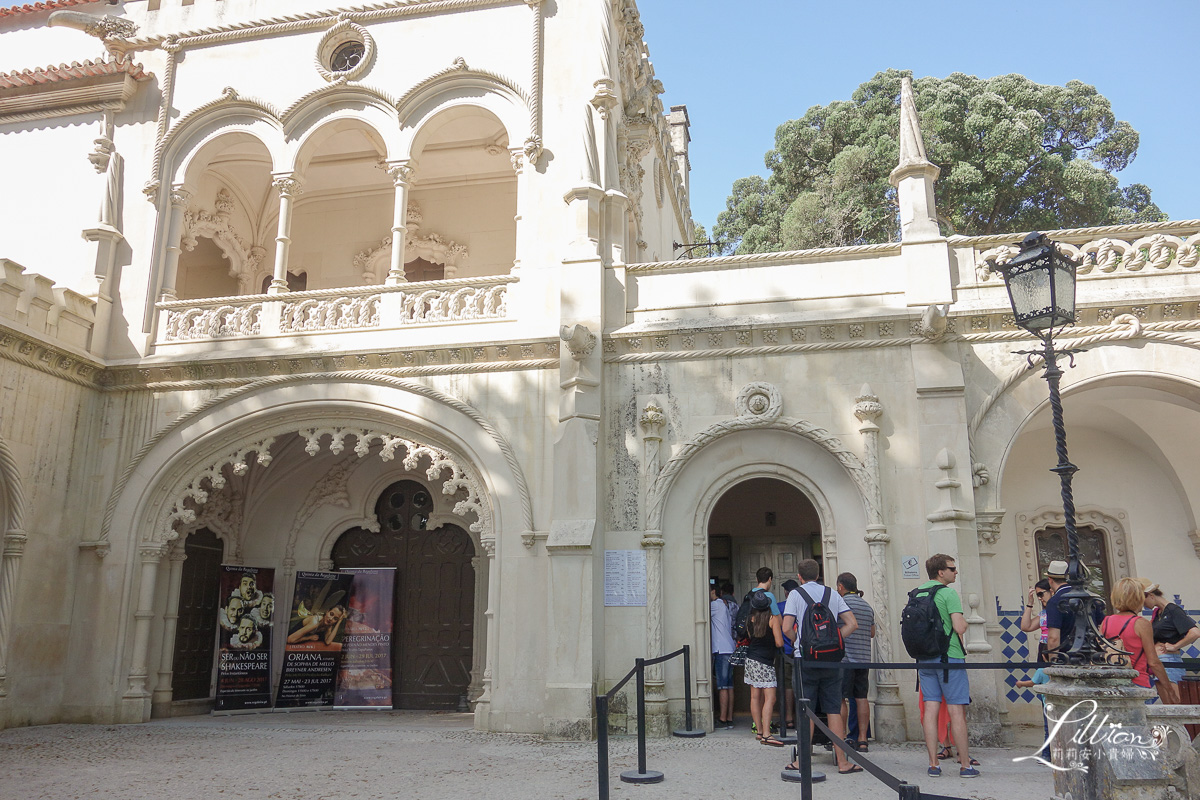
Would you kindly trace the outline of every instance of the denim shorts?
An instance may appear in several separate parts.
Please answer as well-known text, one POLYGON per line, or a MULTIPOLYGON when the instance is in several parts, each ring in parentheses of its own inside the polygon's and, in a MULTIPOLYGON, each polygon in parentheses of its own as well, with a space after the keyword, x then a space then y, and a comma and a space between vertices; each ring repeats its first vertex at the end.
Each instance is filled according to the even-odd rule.
MULTIPOLYGON (((950 705, 967 705, 971 702, 968 676, 965 670, 922 670, 918 671, 920 688, 925 702, 944 702, 950 705), (944 679, 948 671, 948 681, 944 679)), ((948 658, 949 663, 964 663, 964 658, 948 658)), ((941 660, 934 662, 920 662, 940 664, 941 660)))
POLYGON ((731 653, 713 653, 714 671, 714 675, 717 689, 733 689, 732 668, 730 664, 731 653))
POLYGON ((1186 670, 1182 665, 1182 654, 1178 653, 1165 653, 1160 656, 1161 663, 1162 662, 1168 678, 1173 683, 1177 684, 1183 679, 1186 674, 1186 670))

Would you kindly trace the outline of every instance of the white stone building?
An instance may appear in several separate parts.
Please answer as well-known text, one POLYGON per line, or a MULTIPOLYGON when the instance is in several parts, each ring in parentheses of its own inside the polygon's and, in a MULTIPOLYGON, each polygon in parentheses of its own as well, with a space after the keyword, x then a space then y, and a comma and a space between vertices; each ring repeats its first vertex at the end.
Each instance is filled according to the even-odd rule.
MULTIPOLYGON (((0 10, 0 396, 0 726, 70 721, 131 722, 206 709, 211 695, 213 571, 223 562, 275 568, 281 598, 297 570, 388 563, 399 568, 401 620, 395 662, 412 706, 465 697, 480 728, 584 739, 594 733, 593 701, 642 657, 692 645, 695 711, 710 722, 708 579, 733 578, 740 593, 764 563, 784 578, 801 558, 819 556, 827 576, 852 570, 881 615, 878 656, 899 658, 897 611, 916 581, 901 566, 940 551, 957 555, 973 659, 1016 658, 1015 614, 1040 568, 1063 547, 1045 385, 1024 358, 994 263, 1020 235, 943 238, 931 202, 937 168, 926 162, 914 115, 906 115, 898 170, 902 243, 671 262, 673 241, 690 241, 686 109, 664 110, 633 0, 384 0, 339 6, 327 0, 52 0, 0 10), (605 606, 604 553, 620 550, 646 553, 646 605, 605 606)), ((1198 609, 1200 482, 1200 330, 1197 268, 1200 221, 1050 233, 1081 255, 1076 365, 1063 381, 1085 552, 1105 579, 1146 574, 1198 609)), ((1037 723, 1038 712, 1000 676, 974 682, 976 732, 994 739, 1005 724, 1037 723)), ((877 734, 919 736, 909 675, 877 674, 877 734)), ((660 729, 683 708, 682 670, 675 661, 650 673, 651 711, 660 729)))

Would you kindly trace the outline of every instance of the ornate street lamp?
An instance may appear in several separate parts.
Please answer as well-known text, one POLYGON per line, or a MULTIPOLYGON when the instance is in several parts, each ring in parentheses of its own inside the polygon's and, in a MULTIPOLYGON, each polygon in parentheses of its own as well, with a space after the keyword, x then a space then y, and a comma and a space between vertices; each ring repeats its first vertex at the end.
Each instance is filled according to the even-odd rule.
POLYGON ((1039 232, 1032 232, 1022 242, 1020 252, 1006 264, 999 265, 1013 310, 1015 323, 1041 341, 1042 349, 1016 352, 1027 356, 1032 366, 1034 356, 1041 356, 1045 366, 1043 376, 1048 383, 1058 463, 1052 470, 1060 479, 1068 552, 1068 581, 1070 588, 1059 600, 1060 606, 1073 612, 1075 620, 1073 638, 1068 648, 1060 648, 1051 655, 1054 662, 1077 664, 1106 663, 1106 651, 1093 619, 1095 609, 1103 607, 1103 600, 1087 591, 1085 569, 1080 560, 1071 480, 1078 468, 1069 461, 1060 391, 1061 370, 1057 358, 1066 355, 1074 367, 1074 354, 1082 351, 1056 349, 1053 340, 1055 330, 1075 323, 1076 263, 1058 251, 1056 245, 1039 232))

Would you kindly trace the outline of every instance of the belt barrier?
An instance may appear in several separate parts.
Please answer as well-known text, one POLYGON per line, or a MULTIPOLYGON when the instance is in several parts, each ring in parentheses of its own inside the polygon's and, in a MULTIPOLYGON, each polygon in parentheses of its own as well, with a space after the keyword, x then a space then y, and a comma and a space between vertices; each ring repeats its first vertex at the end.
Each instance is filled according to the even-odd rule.
POLYGON ((633 669, 606 693, 595 698, 597 722, 598 782, 599 800, 609 800, 608 710, 610 701, 631 679, 636 677, 637 727, 637 771, 622 772, 620 778, 623 782, 639 784, 662 782, 665 776, 662 772, 647 769, 645 710, 645 667, 665 662, 679 656, 683 656, 685 708, 685 729, 674 730, 672 735, 684 738, 697 738, 705 736, 705 731, 694 729, 691 690, 690 645, 685 645, 678 650, 652 659, 637 658, 633 669))

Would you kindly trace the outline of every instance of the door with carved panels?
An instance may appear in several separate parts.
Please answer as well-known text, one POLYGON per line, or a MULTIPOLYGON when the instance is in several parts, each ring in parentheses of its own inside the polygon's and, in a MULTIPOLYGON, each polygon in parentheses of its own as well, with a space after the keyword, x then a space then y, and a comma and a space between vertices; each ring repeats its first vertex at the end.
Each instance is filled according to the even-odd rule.
POLYGON ((204 528, 188 536, 184 544, 186 558, 182 567, 172 677, 173 701, 209 698, 211 694, 218 612, 221 602, 220 594, 221 564, 223 560, 223 544, 213 532, 204 528))
POLYGON ((395 621, 393 641, 394 701, 395 708, 456 709, 464 702, 470 682, 474 608, 474 546, 468 534, 459 526, 445 525, 430 531, 427 526, 433 506, 431 491, 418 481, 406 480, 390 485, 382 494, 375 508, 380 527, 378 534, 358 527, 345 532, 334 545, 332 556, 336 568, 357 567, 391 567, 396 568, 395 621))

